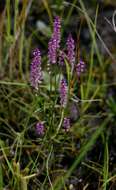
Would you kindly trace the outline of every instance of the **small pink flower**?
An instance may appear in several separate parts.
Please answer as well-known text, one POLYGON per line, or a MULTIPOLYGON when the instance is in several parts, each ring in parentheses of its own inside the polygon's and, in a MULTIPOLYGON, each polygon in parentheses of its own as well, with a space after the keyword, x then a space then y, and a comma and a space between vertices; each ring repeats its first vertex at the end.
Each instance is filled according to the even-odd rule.
POLYGON ((70 118, 65 117, 63 121, 63 127, 65 131, 65 132, 69 131, 70 127, 70 118))
POLYGON ((76 68, 77 76, 80 77, 81 73, 84 73, 85 69, 85 64, 81 59, 78 64, 77 63, 76 68))
POLYGON ((36 125, 36 131, 38 135, 43 135, 44 133, 44 126, 42 122, 38 122, 36 125))

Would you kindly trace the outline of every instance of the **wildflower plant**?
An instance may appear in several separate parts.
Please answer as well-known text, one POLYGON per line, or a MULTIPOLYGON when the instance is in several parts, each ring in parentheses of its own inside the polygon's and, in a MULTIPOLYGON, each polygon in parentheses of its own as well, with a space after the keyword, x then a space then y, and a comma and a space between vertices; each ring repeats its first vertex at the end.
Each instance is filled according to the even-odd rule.
POLYGON ((72 96, 74 95, 72 92, 71 86, 73 79, 77 85, 78 83, 78 77, 80 77, 81 73, 83 73, 85 68, 85 64, 82 60, 78 63, 76 63, 75 50, 75 42, 71 34, 71 33, 68 35, 66 43, 66 53, 62 50, 60 46, 61 42, 61 20, 59 16, 56 16, 54 20, 53 27, 53 32, 51 37, 48 43, 48 59, 47 63, 48 63, 52 72, 48 72, 48 73, 42 69, 43 67, 41 59, 41 56, 40 49, 35 49, 33 52, 33 57, 30 70, 30 78, 31 86, 37 90, 35 91, 39 91, 38 98, 44 94, 44 102, 42 106, 41 104, 41 109, 43 110, 39 115, 39 121, 37 121, 36 128, 36 133, 41 136, 41 135, 45 134, 45 128, 48 130, 52 130, 53 134, 53 138, 60 132, 64 131, 66 132, 70 129, 71 123, 70 117, 67 111, 68 109, 69 101, 73 103, 73 99, 72 96), (46 93, 42 87, 42 84, 47 90, 47 95, 46 93), (50 88, 46 88, 48 83, 49 83, 50 88), (46 83, 46 74, 48 78, 46 83), (43 124, 43 121, 45 123, 45 127, 43 124), (46 113, 49 112, 49 114, 46 113), (76 76, 76 81, 75 79, 76 76), (44 117, 44 121, 43 120, 44 117))
MULTIPOLYGON (((116 113, 115 108, 116 102, 113 97, 115 97, 115 87, 111 67, 111 61, 109 56, 103 55, 100 46, 100 41, 102 42, 102 37, 99 33, 98 28, 100 13, 99 6, 93 9, 95 14, 89 15, 83 0, 72 3, 61 1, 54 2, 54 4, 47 1, 43 1, 42 7, 42 16, 45 20, 49 17, 52 24, 52 14, 51 10, 67 17, 62 19, 58 16, 54 17, 52 32, 50 32, 50 28, 43 22, 41 22, 41 16, 37 5, 37 1, 14 1, 13 5, 10 0, 7 0, 4 7, 4 11, 1 11, 0 18, 1 23, 0 28, 0 65, 1 69, 0 80, 0 93, 1 91, 0 111, 0 189, 26 190, 27 189, 47 189, 51 190, 87 188, 93 190, 98 188, 106 190, 115 186, 115 118, 116 113), (79 49, 81 38, 85 37, 85 33, 81 31, 86 31, 89 36, 88 44, 84 40, 83 49, 86 47, 88 51, 84 51, 84 55, 89 63, 87 67, 82 56, 83 52, 79 49), (71 27, 75 25, 75 19, 78 19, 78 32, 75 36, 71 27), (29 78, 30 88, 27 82, 29 72, 28 68, 31 55, 30 68, 30 76, 29 78), (41 34, 38 39, 42 43, 37 45, 36 37, 37 33, 41 34), (33 42, 34 50, 31 48, 33 36, 35 39, 33 42), (67 32, 64 31, 67 26, 72 26, 67 28, 67 32), (88 66, 88 72, 84 75, 88 66), (95 180, 91 178, 94 174, 95 180), (46 39, 49 44, 46 46, 46 39), (89 179, 85 179, 89 174, 89 179), (65 27, 62 26, 64 21, 65 27), (39 15, 39 23, 37 15, 39 15), (80 22, 84 19, 84 23, 80 22), (34 21, 33 25, 31 21, 34 21)), ((103 47, 107 50, 107 42, 103 47)), ((113 57, 112 49, 109 49, 111 53, 113 57)))

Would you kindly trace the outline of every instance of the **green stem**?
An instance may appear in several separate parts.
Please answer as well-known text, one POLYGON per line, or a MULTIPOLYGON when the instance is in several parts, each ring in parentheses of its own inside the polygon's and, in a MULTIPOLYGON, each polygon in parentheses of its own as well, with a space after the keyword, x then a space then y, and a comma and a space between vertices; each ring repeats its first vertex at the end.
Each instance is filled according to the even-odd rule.
POLYGON ((56 137, 59 132, 60 129, 63 121, 64 115, 64 109, 63 109, 61 114, 61 118, 58 126, 55 134, 52 138, 53 139, 56 137))

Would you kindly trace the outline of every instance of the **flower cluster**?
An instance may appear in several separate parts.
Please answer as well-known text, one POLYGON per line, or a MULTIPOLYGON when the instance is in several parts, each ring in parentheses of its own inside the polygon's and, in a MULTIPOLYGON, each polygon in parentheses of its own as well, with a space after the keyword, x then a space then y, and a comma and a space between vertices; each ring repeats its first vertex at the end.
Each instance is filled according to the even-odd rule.
POLYGON ((61 22, 60 17, 56 16, 54 20, 54 25, 53 34, 53 38, 56 39, 56 48, 60 48, 61 34, 61 22))
POLYGON ((66 53, 65 55, 64 51, 60 51, 59 54, 59 65, 62 66, 64 65, 64 61, 66 57, 66 53))
POLYGON ((39 49, 35 49, 33 52, 33 56, 34 56, 31 64, 31 68, 30 71, 31 69, 30 74, 30 81, 33 88, 38 89, 38 86, 41 82, 43 77, 42 73, 41 64, 41 54, 39 49))
POLYGON ((67 39, 67 44, 66 42, 67 46, 67 50, 68 52, 67 57, 70 64, 72 68, 72 71, 74 69, 75 57, 75 50, 74 52, 75 46, 74 41, 71 34, 70 33, 67 39))
POLYGON ((42 122, 38 122, 36 125, 36 131, 38 135, 43 135, 44 133, 44 126, 42 122))
POLYGON ((60 84, 60 102, 61 106, 65 108, 67 104, 68 88, 68 87, 65 79, 63 79, 65 78, 61 79, 60 84))
POLYGON ((76 68, 77 76, 80 77, 81 73, 83 73, 85 70, 85 64, 81 59, 78 64, 77 63, 76 68))
POLYGON ((59 17, 57 17, 59 16, 55 17, 54 24, 54 28, 52 36, 48 44, 48 58, 50 63, 55 64, 57 60, 57 50, 58 50, 60 46, 61 32, 60 33, 61 26, 61 22, 59 17))
POLYGON ((70 118, 65 117, 63 121, 63 127, 66 132, 69 131, 70 127, 70 118))

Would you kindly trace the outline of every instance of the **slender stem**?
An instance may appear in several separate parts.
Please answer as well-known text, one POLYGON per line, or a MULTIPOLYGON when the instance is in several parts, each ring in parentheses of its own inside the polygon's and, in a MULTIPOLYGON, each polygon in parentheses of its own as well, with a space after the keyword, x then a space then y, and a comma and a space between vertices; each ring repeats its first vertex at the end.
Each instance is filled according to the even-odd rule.
POLYGON ((11 28, 11 23, 10 10, 10 0, 8 0, 6 1, 6 5, 7 17, 7 36, 9 37, 10 36, 11 28))
POLYGON ((15 0, 15 4, 14 17, 14 36, 16 33, 17 28, 17 24, 18 10, 18 5, 19 1, 17 0, 15 0))
POLYGON ((64 115, 64 109, 63 109, 61 114, 61 118, 58 126, 55 134, 52 138, 53 139, 56 137, 61 127, 63 121, 64 115))
POLYGON ((53 190, 53 186, 49 175, 49 162, 52 152, 53 148, 53 144, 51 147, 51 149, 46 162, 47 176, 52 190, 53 190))

